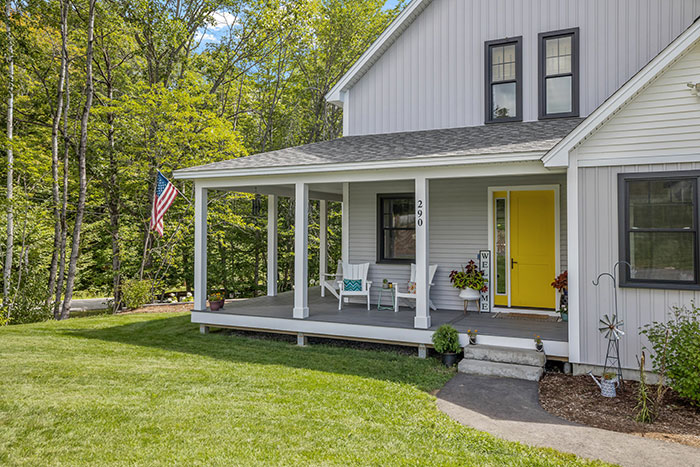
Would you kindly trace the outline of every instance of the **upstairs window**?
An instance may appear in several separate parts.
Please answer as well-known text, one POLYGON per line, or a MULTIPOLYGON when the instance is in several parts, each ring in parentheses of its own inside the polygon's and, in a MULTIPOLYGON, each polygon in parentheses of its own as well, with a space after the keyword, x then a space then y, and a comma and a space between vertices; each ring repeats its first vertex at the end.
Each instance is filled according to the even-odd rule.
POLYGON ((415 260, 415 195, 411 194, 383 194, 378 196, 378 235, 377 244, 378 262, 411 262, 415 260))
POLYGON ((485 119, 486 123, 508 121, 522 121, 522 37, 516 38, 486 42, 485 46, 486 66, 486 114, 485 119))
POLYGON ((571 117, 579 115, 578 68, 578 29, 570 29, 568 30, 544 33, 539 35, 539 118, 571 117))
POLYGON ((630 266, 621 266, 622 286, 662 288, 698 288, 698 179, 700 173, 696 172, 679 173, 637 174, 621 174, 619 180, 620 188, 620 243, 621 259, 628 262, 630 266))

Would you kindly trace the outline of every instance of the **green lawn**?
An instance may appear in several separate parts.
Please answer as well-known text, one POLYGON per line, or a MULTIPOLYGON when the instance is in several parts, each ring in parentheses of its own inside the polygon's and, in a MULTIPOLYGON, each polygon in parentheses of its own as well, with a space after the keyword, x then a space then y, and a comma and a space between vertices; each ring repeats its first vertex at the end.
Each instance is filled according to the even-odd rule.
POLYGON ((322 346, 299 348, 287 343, 227 336, 219 334, 200 335, 187 314, 104 316, 0 328, 0 465, 123 464, 123 465, 182 464, 226 465, 235 464, 438 465, 569 465, 581 462, 574 457, 506 442, 456 424, 438 411, 428 391, 441 387, 452 375, 435 362, 386 352, 374 352, 322 346))

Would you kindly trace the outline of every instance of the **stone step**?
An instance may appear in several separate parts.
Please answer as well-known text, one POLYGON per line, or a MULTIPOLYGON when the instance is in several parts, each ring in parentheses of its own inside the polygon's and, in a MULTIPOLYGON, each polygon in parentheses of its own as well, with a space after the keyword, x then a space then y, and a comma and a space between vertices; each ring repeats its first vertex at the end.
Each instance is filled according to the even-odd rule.
POLYGON ((486 376, 494 376, 519 379, 533 381, 540 381, 544 371, 541 366, 520 365, 518 364, 469 359, 465 358, 458 364, 458 371, 462 373, 486 376))
POLYGON ((464 348, 464 358, 466 359, 505 363, 543 367, 545 364, 546 358, 544 353, 534 350, 520 349, 496 346, 480 345, 469 345, 464 348))

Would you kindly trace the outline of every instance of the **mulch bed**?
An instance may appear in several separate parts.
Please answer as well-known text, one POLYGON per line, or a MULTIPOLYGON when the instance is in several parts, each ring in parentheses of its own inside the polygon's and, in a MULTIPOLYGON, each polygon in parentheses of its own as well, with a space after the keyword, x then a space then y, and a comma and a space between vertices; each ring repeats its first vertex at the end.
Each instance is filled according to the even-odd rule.
MULTIPOLYGON (((559 373, 547 373, 540 383, 539 389, 540 403, 545 410, 567 420, 594 427, 689 445, 700 448, 700 409, 694 407, 670 390, 666 394, 663 407, 657 420, 651 424, 640 423, 635 420, 637 403, 636 396, 639 383, 626 380, 623 391, 618 389, 618 396, 612 399, 601 396, 599 388, 589 376, 572 376, 559 373)), ((652 398, 655 396, 656 386, 650 386, 652 398)))

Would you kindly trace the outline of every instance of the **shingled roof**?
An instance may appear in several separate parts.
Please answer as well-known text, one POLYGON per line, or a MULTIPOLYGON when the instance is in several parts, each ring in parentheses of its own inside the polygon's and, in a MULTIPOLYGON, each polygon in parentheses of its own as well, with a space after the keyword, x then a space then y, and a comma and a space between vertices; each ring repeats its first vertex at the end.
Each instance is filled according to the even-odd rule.
POLYGON ((503 123, 472 127, 344 137, 328 141, 294 147, 188 168, 176 172, 189 172, 237 169, 248 169, 293 166, 309 166, 342 163, 354 163, 399 160, 433 157, 506 154, 548 151, 581 122, 580 117, 527 122, 503 123))

